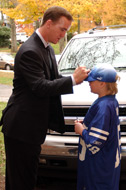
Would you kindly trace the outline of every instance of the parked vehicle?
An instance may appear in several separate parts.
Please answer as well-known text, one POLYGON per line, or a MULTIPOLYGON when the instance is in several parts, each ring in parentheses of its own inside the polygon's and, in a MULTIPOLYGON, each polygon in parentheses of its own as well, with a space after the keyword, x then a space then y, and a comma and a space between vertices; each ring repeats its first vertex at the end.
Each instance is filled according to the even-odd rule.
MULTIPOLYGON (((117 71, 121 78, 120 82, 118 84, 118 92, 117 97, 119 104, 119 115, 121 130, 122 155, 121 166, 121 180, 126 180, 126 90, 125 86, 126 80, 126 25, 122 26, 111 26, 95 28, 89 31, 75 36, 71 39, 62 53, 58 65, 59 71, 62 75, 66 76, 72 74, 78 65, 83 66, 85 65, 87 68, 91 69, 94 65, 104 63, 108 63, 112 64, 117 71)), ((39 168, 39 175, 42 168, 42 176, 53 176, 55 175, 63 177, 63 175, 70 177, 76 177, 77 169, 78 141, 79 137, 74 131, 74 122, 77 118, 79 119, 83 119, 89 108, 94 101, 97 97, 97 95, 90 92, 90 88, 88 82, 83 82, 83 83, 74 87, 74 94, 64 95, 62 97, 62 103, 64 112, 65 120, 65 128, 66 132, 64 134, 60 134, 54 131, 49 130, 45 142, 42 146, 42 150, 40 155, 39 168)))
POLYGON ((18 32, 20 33, 16 33, 16 36, 17 42, 22 43, 24 43, 28 38, 28 37, 25 32, 18 32))
POLYGON ((56 54, 56 56, 55 54, 57 65, 60 59, 60 54, 56 54))
POLYGON ((15 69, 14 68, 14 59, 12 55, 4 53, 3 53, 1 54, 0 55, 0 69, 11 70, 15 69))

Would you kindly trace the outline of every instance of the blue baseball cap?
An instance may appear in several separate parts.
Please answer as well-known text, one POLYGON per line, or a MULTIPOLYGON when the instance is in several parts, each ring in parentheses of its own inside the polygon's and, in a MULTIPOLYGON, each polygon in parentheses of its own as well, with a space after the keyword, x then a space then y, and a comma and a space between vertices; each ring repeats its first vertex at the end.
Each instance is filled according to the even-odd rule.
POLYGON ((97 80, 99 81, 108 82, 116 82, 116 77, 117 73, 116 70, 111 66, 113 65, 107 64, 99 64, 97 65, 92 69, 88 75, 88 77, 84 80, 89 82, 97 80))

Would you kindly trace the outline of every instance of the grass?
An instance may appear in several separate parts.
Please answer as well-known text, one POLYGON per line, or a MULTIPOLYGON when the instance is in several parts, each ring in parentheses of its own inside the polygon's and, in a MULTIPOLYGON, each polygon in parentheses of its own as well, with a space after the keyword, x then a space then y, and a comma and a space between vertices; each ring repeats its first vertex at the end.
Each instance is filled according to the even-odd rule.
MULTIPOLYGON (((60 54, 60 52, 59 43, 55 44, 53 44, 51 43, 52 48, 53 47, 55 54, 60 54)), ((11 53, 11 49, 7 48, 0 48, 0 52, 4 52, 11 53)), ((14 55, 15 55, 15 53, 11 54, 14 55)))
POLYGON ((7 48, 0 48, 0 52, 6 52, 10 53, 11 51, 11 49, 10 49, 6 47, 7 48))
POLYGON ((0 74, 0 84, 11 85, 12 85, 13 77, 14 77, 14 73, 12 72, 7 72, 1 71, 0 74))
MULTIPOLYGON (((3 176, 5 176, 5 156, 4 143, 3 134, 4 133, 0 132, 0 174, 3 176)), ((0 102, 0 117, 1 119, 2 111, 5 107, 6 106, 6 102, 0 102)), ((0 130, 1 132, 1 128, 0 126, 0 130)))

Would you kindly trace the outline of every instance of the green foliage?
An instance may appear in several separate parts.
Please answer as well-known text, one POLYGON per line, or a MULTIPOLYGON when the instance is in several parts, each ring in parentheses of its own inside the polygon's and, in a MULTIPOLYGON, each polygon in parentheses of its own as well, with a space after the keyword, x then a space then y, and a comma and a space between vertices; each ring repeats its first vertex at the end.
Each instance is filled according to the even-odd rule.
POLYGON ((98 14, 100 13, 96 13, 93 18, 94 22, 96 25, 100 25, 102 20, 101 19, 100 15, 98 14))
POLYGON ((73 33, 69 32, 67 35, 67 41, 68 41, 73 37, 73 33))
POLYGON ((53 47, 55 54, 60 54, 59 47, 59 43, 55 44, 51 44, 52 48, 53 47))
POLYGON ((9 38, 10 40, 11 29, 5 26, 2 27, 1 25, 0 30, 0 47, 5 47, 9 46, 10 43, 9 38))
POLYGON ((4 23, 1 19, 0 22, 0 26, 3 26, 4 23))

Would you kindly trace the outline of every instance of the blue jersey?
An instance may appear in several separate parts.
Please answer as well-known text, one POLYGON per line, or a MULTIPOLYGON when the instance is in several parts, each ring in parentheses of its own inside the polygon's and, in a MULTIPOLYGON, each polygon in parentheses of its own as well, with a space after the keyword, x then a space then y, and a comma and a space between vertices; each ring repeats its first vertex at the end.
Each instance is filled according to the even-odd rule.
POLYGON ((113 94, 109 96, 105 96, 97 99, 92 105, 88 111, 84 119, 83 124, 86 128, 86 130, 83 130, 82 135, 79 140, 78 163, 78 167, 77 188, 79 190, 119 190, 120 167, 120 161, 121 157, 120 154, 121 142, 120 135, 119 112, 119 108, 118 103, 113 94))

